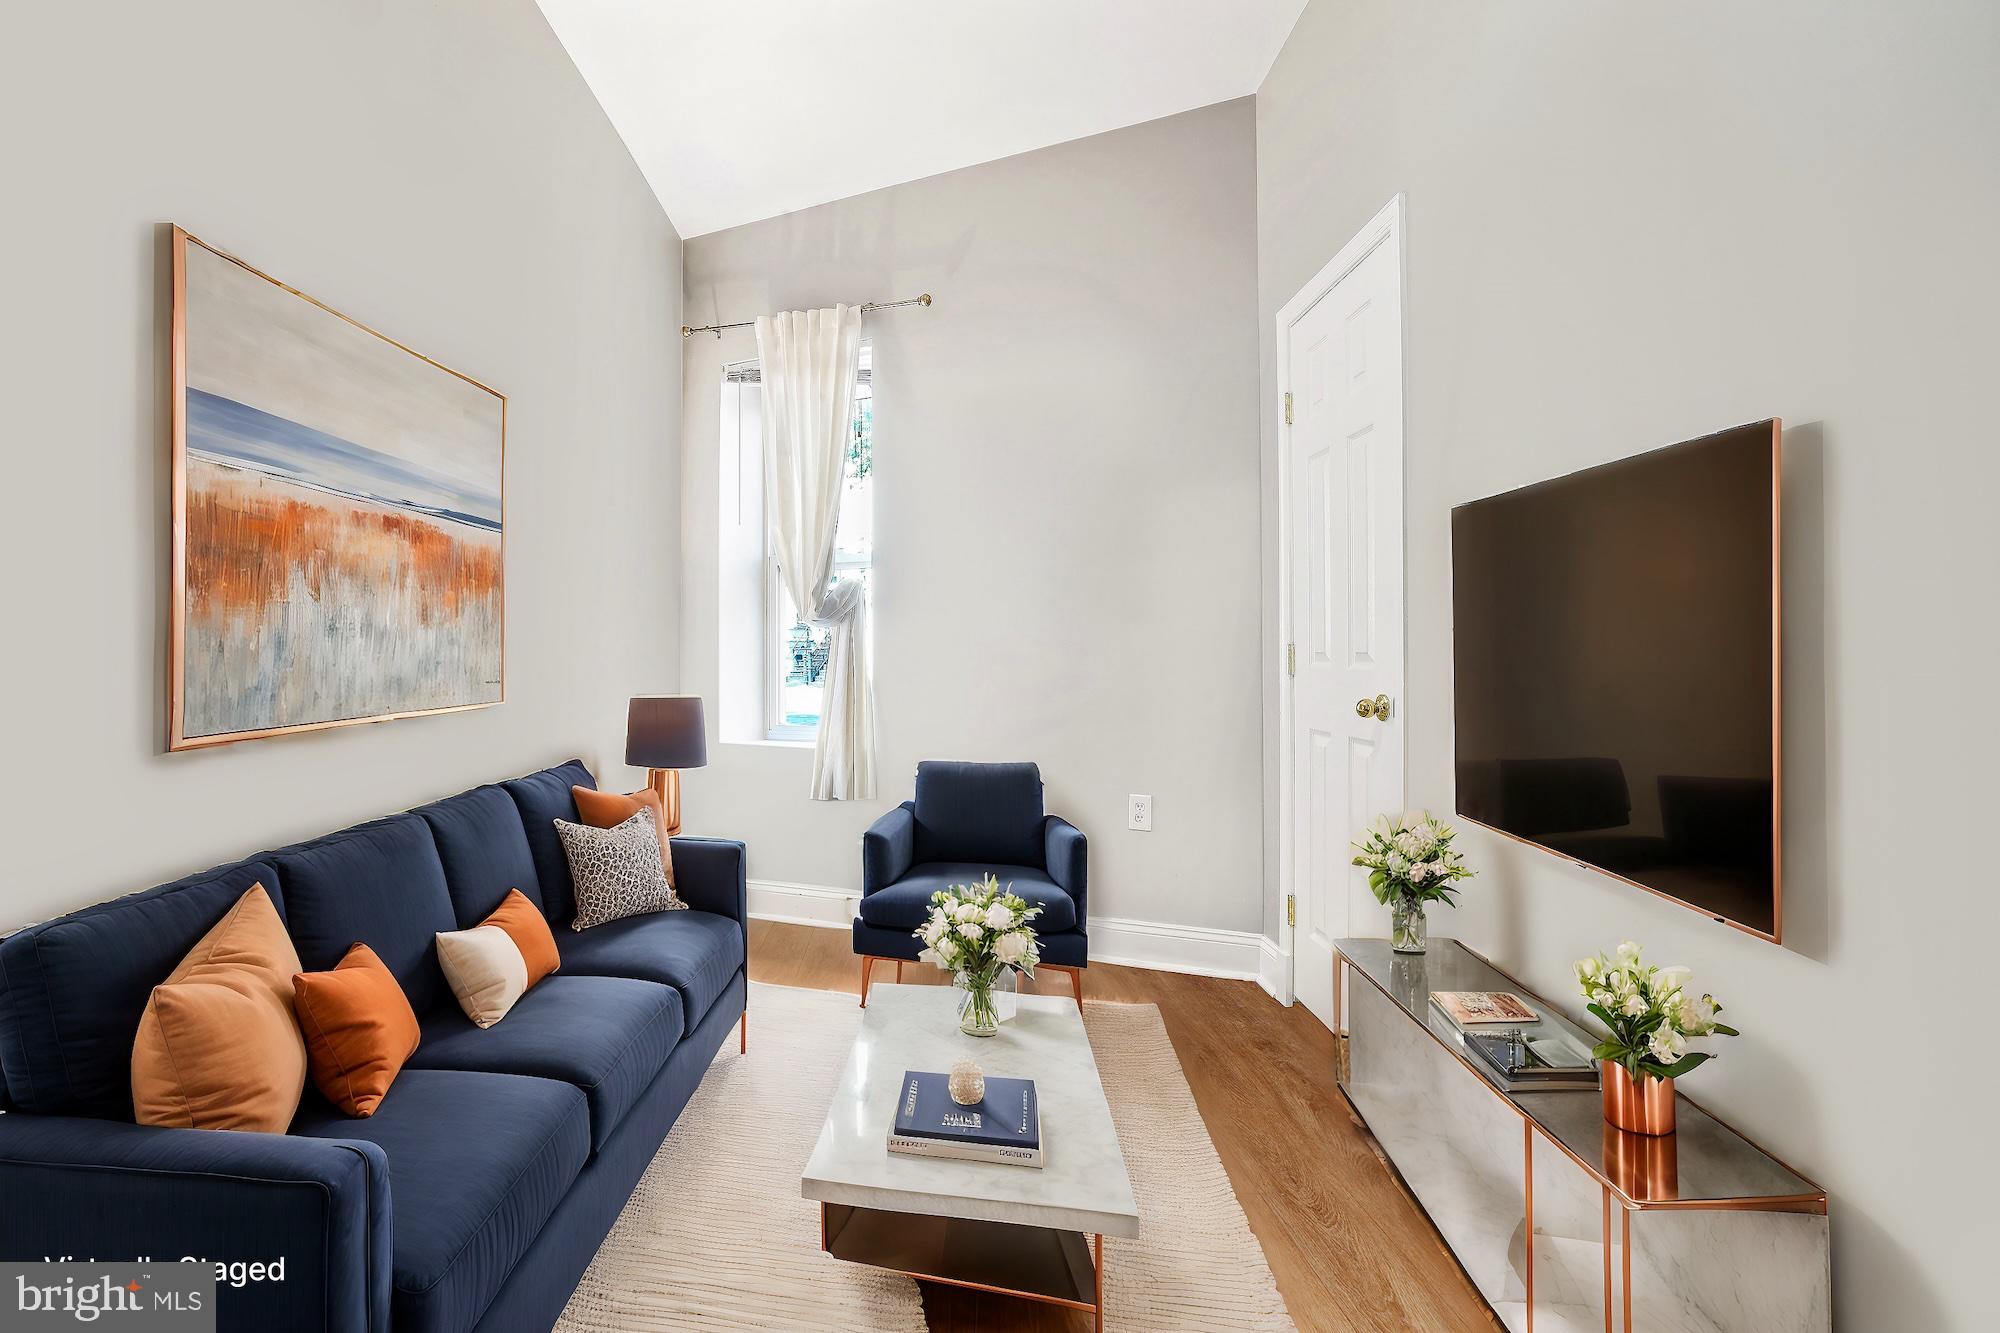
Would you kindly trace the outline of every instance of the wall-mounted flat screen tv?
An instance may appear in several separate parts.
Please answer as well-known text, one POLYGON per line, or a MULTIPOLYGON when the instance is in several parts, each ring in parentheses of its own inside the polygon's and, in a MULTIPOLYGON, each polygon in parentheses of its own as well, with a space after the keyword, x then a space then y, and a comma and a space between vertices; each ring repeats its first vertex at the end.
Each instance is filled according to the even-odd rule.
POLYGON ((1465 817, 1775 942, 1781 937, 1781 899, 1778 518, 1780 426, 1770 419, 1457 506, 1452 513, 1456 810, 1465 817))

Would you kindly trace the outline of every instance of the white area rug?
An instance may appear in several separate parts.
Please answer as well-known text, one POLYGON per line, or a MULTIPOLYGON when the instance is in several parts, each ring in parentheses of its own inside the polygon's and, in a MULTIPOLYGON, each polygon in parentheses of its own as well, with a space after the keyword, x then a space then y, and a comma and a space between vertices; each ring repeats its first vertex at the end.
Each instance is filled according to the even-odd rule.
MULTIPOLYGON (((557 1326, 560 1333, 619 1333, 690 1329, 822 1329, 882 1333, 926 1329, 917 1285, 906 1278, 833 1259, 819 1251, 818 1207, 799 1195, 799 1182, 862 1015, 853 996, 754 984, 751 1054, 739 1057, 733 1040, 725 1045, 591 1265, 557 1326)), ((1107 1328, 1140 1330, 1293 1329, 1264 1256, 1232 1192, 1155 1006, 1087 1002, 1086 1022, 1139 1204, 1142 1236, 1135 1240, 1107 1239, 1107 1328)))

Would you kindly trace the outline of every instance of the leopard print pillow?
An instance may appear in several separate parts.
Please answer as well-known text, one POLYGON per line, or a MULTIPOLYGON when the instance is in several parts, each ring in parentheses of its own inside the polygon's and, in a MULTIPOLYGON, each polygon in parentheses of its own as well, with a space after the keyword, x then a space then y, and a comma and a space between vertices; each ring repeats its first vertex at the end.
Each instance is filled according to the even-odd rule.
POLYGON ((556 819, 554 823, 563 844, 574 881, 577 912, 571 928, 580 931, 626 917, 671 910, 686 910, 666 878, 652 809, 645 808, 609 830, 556 819))

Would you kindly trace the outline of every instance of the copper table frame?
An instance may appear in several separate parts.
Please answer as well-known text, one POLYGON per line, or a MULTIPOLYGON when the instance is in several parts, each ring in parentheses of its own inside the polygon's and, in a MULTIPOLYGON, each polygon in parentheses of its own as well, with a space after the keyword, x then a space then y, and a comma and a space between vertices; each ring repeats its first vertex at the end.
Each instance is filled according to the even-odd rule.
MULTIPOLYGON (((843 1221, 859 1214, 903 1217, 920 1226, 926 1223, 948 1228, 956 1219, 831 1203, 823 1200, 819 1202, 821 1251, 844 1262, 854 1262, 915 1279, 997 1294, 1083 1311, 1093 1316, 1095 1333, 1103 1333, 1104 1319, 1103 1285, 1105 1266, 1102 1233, 1091 1233, 1088 1246, 1092 1275, 1091 1300, 1086 1300, 980 1281, 943 1272, 929 1272, 877 1263, 836 1252, 829 1226, 829 1209, 841 1208, 843 1221)), ((989 1223, 984 1225, 1044 1233, 1057 1237, 1081 1237, 1083 1233, 1061 1232, 1055 1229, 1007 1223, 989 1223)))
MULTIPOLYGON (((1425 1022, 1412 1018, 1428 1037, 1522 1119, 1526 1330, 1533 1333, 1535 1316, 1535 1250, 1533 1224, 1533 1144, 1538 1134, 1600 1185, 1602 1216, 1604 1333, 1618 1333, 1614 1326, 1611 1239, 1611 1207, 1615 1197, 1620 1206, 1619 1289, 1623 1333, 1632 1333, 1631 1256, 1631 1213, 1651 1210, 1756 1211, 1828 1215, 1826 1192, 1713 1200, 1652 1200, 1632 1198, 1622 1187, 1584 1161, 1547 1130, 1528 1111, 1443 1040, 1425 1022)), ((1403 1006, 1363 968, 1355 967, 1338 947, 1333 947, 1334 973, 1332 992, 1333 1030, 1336 1042, 1336 1084, 1356 1116, 1366 1121, 1347 1094, 1341 1073, 1347 1038, 1343 1008, 1343 983, 1350 968, 1399 1010, 1403 1006)), ((1541 999, 1461 941, 1456 945, 1514 984, 1525 996, 1541 999)), ((1808 1179, 1773 1155, 1772 1160, 1800 1179, 1808 1179)), ((1744 1135, 1704 1110, 1717 1123, 1749 1141, 1744 1135)))

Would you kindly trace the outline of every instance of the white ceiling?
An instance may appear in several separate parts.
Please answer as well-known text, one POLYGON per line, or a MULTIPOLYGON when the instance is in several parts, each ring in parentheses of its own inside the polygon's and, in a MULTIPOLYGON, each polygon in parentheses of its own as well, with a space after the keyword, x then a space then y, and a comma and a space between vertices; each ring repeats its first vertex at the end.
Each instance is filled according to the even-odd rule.
POLYGON ((1306 0, 539 0, 542 9, 625 141, 681 235, 692 236, 1256 92, 1306 0))

